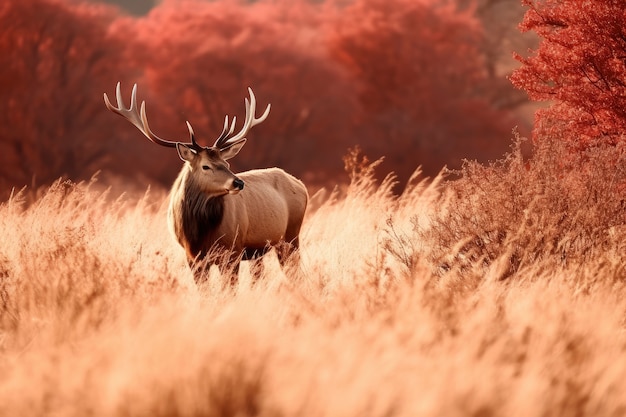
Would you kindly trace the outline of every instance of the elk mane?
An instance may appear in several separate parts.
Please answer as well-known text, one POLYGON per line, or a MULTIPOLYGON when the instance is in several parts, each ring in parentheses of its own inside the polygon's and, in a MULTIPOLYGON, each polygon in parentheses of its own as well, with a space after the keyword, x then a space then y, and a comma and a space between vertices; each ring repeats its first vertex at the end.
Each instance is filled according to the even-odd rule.
POLYGON ((188 242, 190 250, 194 253, 199 253, 203 248, 206 241, 206 237, 212 235, 214 230, 218 228, 222 221, 224 212, 224 196, 208 196, 202 192, 198 184, 193 180, 193 176, 188 175, 184 185, 181 208, 181 212, 179 214, 182 225, 182 230, 188 242))

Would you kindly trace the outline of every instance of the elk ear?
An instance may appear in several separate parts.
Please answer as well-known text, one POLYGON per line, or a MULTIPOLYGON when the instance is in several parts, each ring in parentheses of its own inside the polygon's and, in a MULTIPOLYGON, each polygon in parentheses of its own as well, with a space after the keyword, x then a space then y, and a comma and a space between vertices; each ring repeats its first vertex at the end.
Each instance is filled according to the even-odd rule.
POLYGON ((197 152, 189 146, 182 143, 176 143, 176 148, 178 152, 179 157, 184 161, 190 162, 194 159, 197 154, 197 152))
POLYGON ((227 160, 237 155, 246 142, 245 138, 225 148, 220 149, 220 155, 222 159, 227 160))

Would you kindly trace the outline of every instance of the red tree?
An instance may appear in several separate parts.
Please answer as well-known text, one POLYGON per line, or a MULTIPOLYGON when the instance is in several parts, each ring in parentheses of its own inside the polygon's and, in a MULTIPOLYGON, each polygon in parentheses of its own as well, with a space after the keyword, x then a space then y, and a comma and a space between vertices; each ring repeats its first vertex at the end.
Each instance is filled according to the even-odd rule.
POLYGON ((543 39, 537 51, 529 58, 517 57, 524 65, 510 77, 515 85, 526 90, 533 100, 552 100, 554 105, 537 113, 535 135, 539 136, 543 134, 564 137, 579 148, 598 143, 614 144, 624 140, 626 129, 626 8, 623 0, 548 0, 536 1, 524 0, 529 9, 520 27, 524 31, 535 30, 543 39))
POLYGON ((17 2, 3 2, 0 8, 0 100, 3 109, 0 113, 0 193, 6 195, 12 186, 20 187, 26 184, 47 184, 62 176, 78 179, 89 178, 98 170, 112 170, 117 166, 127 165, 135 157, 109 127, 110 116, 103 107, 102 92, 113 85, 118 76, 130 72, 119 57, 125 44, 122 38, 108 34, 108 25, 117 17, 116 10, 105 7, 52 0, 26 0, 17 2))
POLYGON ((444 164, 459 166, 462 158, 477 158, 483 160, 499 156, 506 149, 513 122, 506 114, 495 109, 487 99, 485 92, 489 87, 486 61, 479 48, 483 33, 471 10, 459 11, 453 4, 432 0, 357 0, 341 12, 332 41, 333 55, 350 70, 359 83, 359 98, 364 107, 363 121, 367 129, 376 134, 364 146, 366 152, 386 156, 392 166, 405 178, 417 165, 423 165, 427 173, 436 174, 444 164))
MULTIPOLYGON (((138 42, 133 59, 144 67, 144 76, 141 82, 149 98, 148 116, 155 131, 173 138, 186 136, 185 120, 190 120, 201 143, 210 145, 221 130, 225 114, 236 115, 241 122, 244 111, 243 101, 249 86, 253 88, 260 107, 272 103, 272 109, 268 120, 252 131, 248 143, 233 162, 238 170, 277 165, 299 176, 306 176, 319 183, 326 181, 342 170, 341 156, 358 140, 351 134, 356 103, 350 82, 341 67, 327 58, 320 38, 324 6, 317 6, 304 2, 260 2, 249 4, 226 1, 165 1, 144 19, 121 21, 119 31, 132 33, 138 42)), ((175 153, 171 157, 172 161, 179 163, 175 153)))

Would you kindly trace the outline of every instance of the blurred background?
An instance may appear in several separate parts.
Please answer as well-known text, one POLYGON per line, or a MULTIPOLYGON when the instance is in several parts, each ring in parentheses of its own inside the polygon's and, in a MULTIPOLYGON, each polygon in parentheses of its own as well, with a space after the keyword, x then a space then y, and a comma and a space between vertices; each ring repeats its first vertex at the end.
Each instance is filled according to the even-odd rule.
POLYGON ((529 135, 534 109, 524 93, 513 88, 506 76, 517 66, 511 52, 525 53, 537 43, 533 36, 519 33, 517 27, 525 11, 518 0, 368 0, 152 1, 9 0, 0 6, 0 195, 5 199, 13 187, 43 186, 61 177, 79 181, 99 173, 100 182, 141 189, 149 185, 170 186, 182 164, 174 150, 151 144, 131 124, 108 111, 103 104, 102 93, 114 96, 118 80, 128 104, 133 83, 139 84, 138 100, 146 100, 151 130, 166 139, 188 141, 185 120, 190 120, 200 144, 211 145, 221 130, 225 114, 243 119, 247 86, 253 87, 260 108, 272 103, 270 118, 250 132, 248 143, 232 163, 235 171, 278 165, 304 180, 311 189, 347 181, 342 156, 357 145, 370 160, 385 157, 380 173, 396 172, 400 189, 417 167, 421 166, 425 175, 436 175, 442 167, 459 168, 463 159, 494 160, 508 150, 514 126, 524 135, 529 135))

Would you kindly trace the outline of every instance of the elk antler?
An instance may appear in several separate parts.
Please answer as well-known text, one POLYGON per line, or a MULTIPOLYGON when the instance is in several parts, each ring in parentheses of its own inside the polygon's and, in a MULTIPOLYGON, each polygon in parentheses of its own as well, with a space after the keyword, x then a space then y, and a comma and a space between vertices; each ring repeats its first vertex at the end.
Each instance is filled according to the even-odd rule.
MULTIPOLYGON (((145 101, 142 101, 140 111, 138 111, 137 101, 136 97, 137 93, 137 84, 134 84, 131 95, 131 103, 129 108, 124 107, 121 91, 121 83, 118 81, 116 88, 117 108, 112 105, 106 93, 104 93, 104 99, 106 107, 111 111, 120 115, 129 121, 141 131, 148 139, 157 144, 168 147, 176 147, 177 142, 170 141, 162 139, 152 132, 149 126, 146 114, 145 105, 145 101)), ((194 149, 199 150, 202 148, 196 142, 193 130, 189 122, 186 122, 189 131, 191 143, 189 143, 194 149)))
POLYGON ((228 114, 225 118, 223 130, 215 142, 213 146, 221 150, 228 148, 244 140, 245 137, 252 127, 264 121, 269 114, 271 105, 269 103, 262 115, 257 119, 255 115, 256 109, 256 98, 251 88, 249 86, 248 90, 250 97, 250 101, 246 97, 245 99, 246 115, 243 126, 240 132, 233 136, 231 136, 234 130, 236 119, 234 116, 229 128, 228 114))

